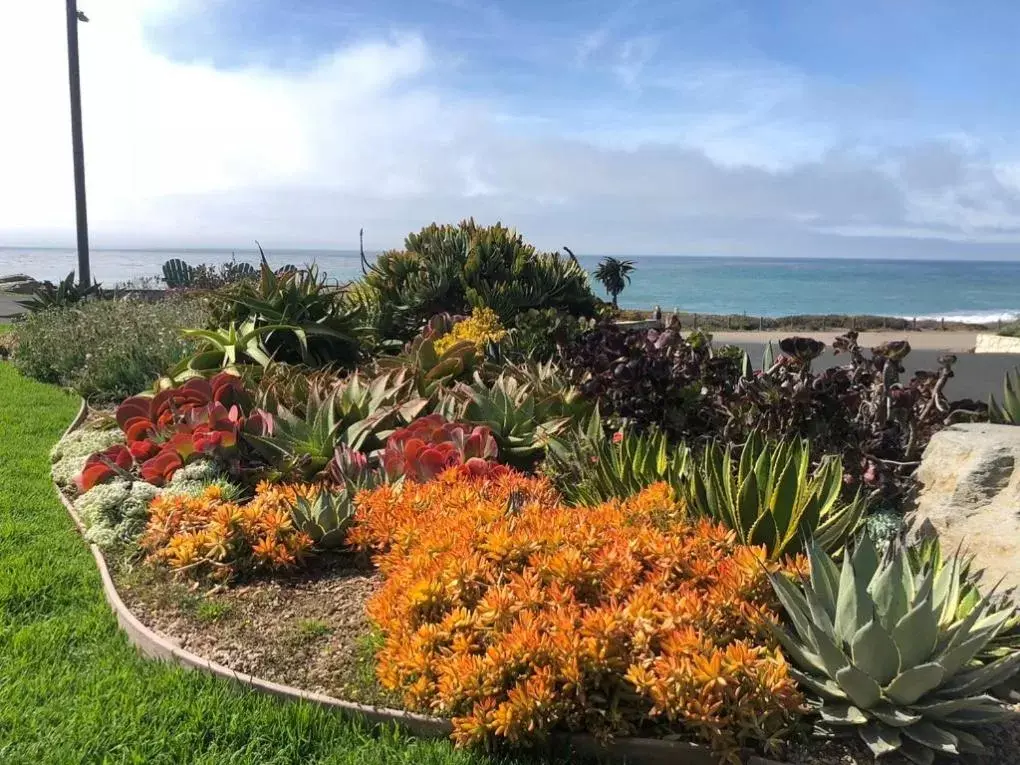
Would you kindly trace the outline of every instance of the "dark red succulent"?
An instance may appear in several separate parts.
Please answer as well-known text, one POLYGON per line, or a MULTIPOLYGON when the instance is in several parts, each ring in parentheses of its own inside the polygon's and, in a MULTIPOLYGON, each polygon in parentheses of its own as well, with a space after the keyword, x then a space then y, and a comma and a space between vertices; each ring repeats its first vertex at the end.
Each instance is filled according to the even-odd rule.
MULTIPOLYGON (((441 415, 433 414, 416 420, 406 427, 395 431, 387 440, 383 455, 383 468, 390 481, 402 478, 419 482, 428 481, 448 468, 465 464, 474 459, 482 463, 495 461, 498 453, 496 442, 489 428, 447 421, 441 415)), ((471 471, 480 471, 480 466, 474 462, 471 471)))

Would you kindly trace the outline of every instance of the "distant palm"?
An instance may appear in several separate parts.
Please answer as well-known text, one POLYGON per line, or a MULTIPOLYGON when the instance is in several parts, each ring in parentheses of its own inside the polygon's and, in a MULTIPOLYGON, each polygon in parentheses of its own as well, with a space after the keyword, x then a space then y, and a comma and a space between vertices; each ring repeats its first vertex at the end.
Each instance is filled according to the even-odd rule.
POLYGON ((631 274, 635 268, 634 263, 630 260, 605 257, 599 264, 595 272, 596 279, 601 282, 612 299, 613 307, 618 307, 618 296, 631 281, 631 274))

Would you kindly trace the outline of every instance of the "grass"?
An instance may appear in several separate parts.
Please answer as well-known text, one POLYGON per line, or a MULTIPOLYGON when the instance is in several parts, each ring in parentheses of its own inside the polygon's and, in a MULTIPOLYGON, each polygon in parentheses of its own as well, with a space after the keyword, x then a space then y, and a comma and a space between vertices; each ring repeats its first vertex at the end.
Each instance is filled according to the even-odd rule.
POLYGON ((282 702, 216 679, 140 659, 124 638, 102 596, 99 577, 90 554, 54 494, 50 481, 48 452, 77 410, 77 400, 53 387, 25 379, 8 364, 0 363, 0 558, 0 762, 9 765, 33 763, 206 763, 210 765, 302 763, 476 765, 494 762, 485 755, 454 750, 447 741, 415 740, 392 728, 372 732, 323 709, 304 704, 282 702))

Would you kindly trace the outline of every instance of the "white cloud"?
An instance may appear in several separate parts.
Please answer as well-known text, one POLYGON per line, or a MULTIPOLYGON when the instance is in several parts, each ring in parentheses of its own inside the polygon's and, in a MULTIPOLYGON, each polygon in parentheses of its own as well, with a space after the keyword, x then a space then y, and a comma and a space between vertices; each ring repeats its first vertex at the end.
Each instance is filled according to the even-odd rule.
MULTIPOLYGON (((601 119, 572 118, 570 103, 508 119, 504 103, 465 97, 439 85, 441 54, 415 33, 342 47, 298 69, 221 69, 208 62, 171 60, 151 48, 144 27, 181 14, 201 14, 206 6, 196 0, 106 0, 80 28, 90 223, 96 244, 175 244, 235 246, 257 238, 279 246, 353 246, 359 227, 366 226, 369 247, 393 246, 408 231, 433 220, 504 219, 547 248, 567 244, 588 252, 714 252, 758 254, 873 252, 876 237, 891 255, 920 241, 1020 242, 1020 175, 1015 166, 995 162, 976 145, 947 141, 883 150, 837 147, 822 118, 801 120, 776 108, 792 93, 799 99, 810 90, 798 79, 692 70, 687 96, 712 95, 699 112, 679 103, 674 112, 660 111, 657 122, 606 96, 601 119), (560 137, 524 137, 518 127, 532 120, 561 124, 560 137)), ((73 218, 63 8, 49 1, 13 4, 0 27, 0 71, 18 74, 0 79, 0 243, 70 240, 73 218)), ((622 79, 636 83, 656 49, 654 38, 635 38, 622 50, 603 40, 595 48, 618 51, 622 79)))

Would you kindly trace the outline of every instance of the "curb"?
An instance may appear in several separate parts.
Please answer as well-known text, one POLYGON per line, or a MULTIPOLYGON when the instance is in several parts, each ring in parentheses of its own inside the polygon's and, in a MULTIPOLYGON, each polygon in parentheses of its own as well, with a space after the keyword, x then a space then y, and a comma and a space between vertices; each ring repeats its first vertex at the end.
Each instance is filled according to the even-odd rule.
MULTIPOLYGON (((273 682, 235 671, 183 649, 170 640, 142 624, 127 607, 119 596, 100 548, 93 544, 88 544, 100 574, 105 598, 129 641, 145 657, 208 673, 240 684, 256 691, 291 700, 300 700, 335 710, 346 717, 372 724, 397 724, 419 737, 447 738, 453 730, 450 720, 393 709, 359 704, 273 682)), ((706 747, 692 743, 643 738, 618 738, 605 746, 588 734, 557 733, 551 736, 550 747, 553 753, 562 750, 603 762, 626 762, 632 765, 716 765, 719 761, 706 747)), ((86 530, 72 504, 55 483, 54 490, 81 534, 86 530)), ((65 436, 80 427, 86 418, 89 407, 83 399, 79 412, 65 431, 65 436)), ((744 759, 746 765, 784 765, 778 762, 751 755, 744 759)))

